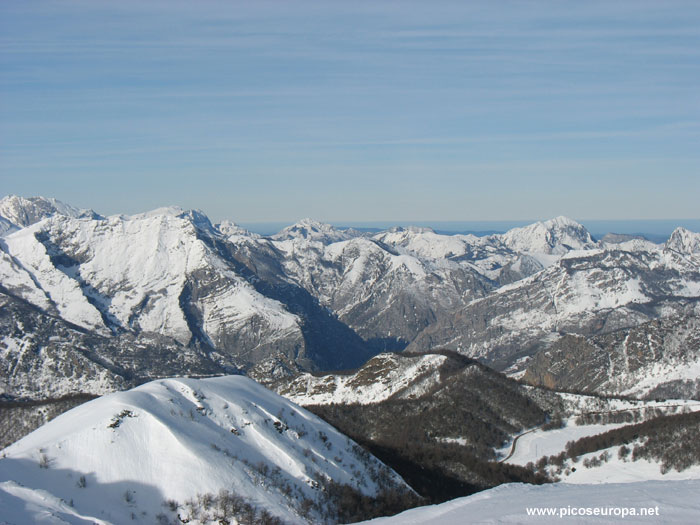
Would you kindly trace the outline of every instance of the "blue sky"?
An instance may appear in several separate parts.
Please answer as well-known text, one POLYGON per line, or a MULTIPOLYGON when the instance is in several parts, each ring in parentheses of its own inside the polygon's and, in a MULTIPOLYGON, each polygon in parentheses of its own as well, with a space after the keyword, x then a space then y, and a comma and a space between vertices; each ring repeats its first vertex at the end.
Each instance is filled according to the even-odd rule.
POLYGON ((250 222, 292 221, 308 216, 327 221, 445 221, 541 219, 563 214, 578 219, 648 219, 700 217, 700 2, 661 1, 317 2, 115 2, 95 1, 30 2, 0 1, 0 194, 46 195, 105 213, 133 213, 169 204, 202 209, 213 218, 250 222))

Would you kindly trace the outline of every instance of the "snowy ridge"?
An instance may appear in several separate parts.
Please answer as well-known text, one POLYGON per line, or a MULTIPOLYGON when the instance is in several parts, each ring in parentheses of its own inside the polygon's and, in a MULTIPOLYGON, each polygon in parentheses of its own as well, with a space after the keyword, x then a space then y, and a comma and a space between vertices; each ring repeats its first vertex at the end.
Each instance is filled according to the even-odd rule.
POLYGON ((188 516, 184 505, 171 511, 163 503, 170 499, 182 504, 200 494, 218 494, 221 489, 232 491, 255 506, 293 523, 304 523, 320 518, 314 511, 303 517, 302 499, 317 500, 322 492, 317 488, 327 480, 350 485, 364 494, 373 495, 383 486, 408 490, 399 477, 323 421, 243 376, 230 376, 211 379, 170 379, 151 382, 129 391, 108 395, 70 410, 4 450, 0 464, 0 501, 33 501, 41 508, 13 506, 11 510, 31 522, 48 508, 58 506, 55 498, 72 502, 71 508, 78 514, 109 523, 154 523, 158 514, 188 516))
POLYGON ((259 363, 277 363, 272 373, 356 367, 376 353, 411 348, 419 352, 444 347, 497 363, 502 370, 514 365, 507 352, 534 353, 538 344, 555 342, 559 333, 606 332, 678 313, 682 302, 700 297, 700 259, 695 251, 697 235, 679 228, 664 249, 635 238, 618 244, 595 243, 583 226, 563 216, 489 237, 440 235, 427 228, 395 228, 372 236, 305 219, 270 237, 256 236, 226 221, 215 227, 201 211, 167 207, 136 215, 104 217, 48 199, 9 197, 2 199, 6 229, 0 243, 0 285, 9 294, 95 334, 106 337, 157 335, 173 339, 188 349, 205 354, 225 371, 251 369, 259 363), (29 224, 15 232, 14 220, 29 224))
POLYGON ((380 354, 369 361, 356 373, 346 375, 332 374, 321 376, 302 374, 290 382, 282 384, 276 391, 299 405, 329 404, 333 403, 342 404, 366 404, 380 402, 398 394, 417 396, 438 381, 436 373, 440 365, 446 361, 447 356, 434 354, 418 356, 398 356, 394 354, 380 354), (405 391, 409 386, 410 392, 405 391))
POLYGON ((474 270, 491 280, 501 283, 511 282, 540 271, 543 266, 537 259, 529 255, 512 250, 503 243, 500 235, 493 235, 486 237, 479 237, 472 235, 444 235, 425 228, 395 228, 375 235, 374 239, 395 249, 400 253, 405 253, 443 265, 457 265, 474 270))

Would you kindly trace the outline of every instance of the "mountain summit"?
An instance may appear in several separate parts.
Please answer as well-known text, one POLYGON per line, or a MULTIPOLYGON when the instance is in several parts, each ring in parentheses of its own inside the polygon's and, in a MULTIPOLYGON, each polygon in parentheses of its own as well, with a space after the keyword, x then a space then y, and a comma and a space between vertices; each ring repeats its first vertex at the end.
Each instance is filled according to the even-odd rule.
POLYGON ((505 245, 515 251, 527 253, 532 253, 552 255, 562 255, 571 250, 584 250, 596 248, 596 243, 584 226, 571 219, 562 216, 542 222, 538 222, 524 227, 512 229, 499 236, 505 245))
POLYGON ((11 195, 3 198, 0 202, 0 217, 3 217, 17 226, 24 227, 31 225, 45 218, 55 215, 62 215, 75 218, 96 218, 100 217, 94 211, 86 209, 79 209, 52 198, 38 197, 31 197, 27 198, 11 195))

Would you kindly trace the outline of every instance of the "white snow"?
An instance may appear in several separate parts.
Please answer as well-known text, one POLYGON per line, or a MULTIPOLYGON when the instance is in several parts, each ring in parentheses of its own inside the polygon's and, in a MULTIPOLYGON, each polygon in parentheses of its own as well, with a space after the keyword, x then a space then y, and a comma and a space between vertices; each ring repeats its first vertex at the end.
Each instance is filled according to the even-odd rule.
MULTIPOLYGON (((80 326, 102 333, 106 333, 106 329, 100 313, 85 297, 78 282, 70 277, 64 272, 56 268, 52 262, 45 246, 37 240, 36 234, 41 231, 41 227, 53 219, 44 220, 8 236, 4 239, 7 252, 16 260, 21 261, 23 268, 56 306, 63 318, 80 326)), ((27 299, 39 300, 37 306, 42 307, 46 298, 40 299, 42 295, 40 291, 32 290, 27 299)), ((63 219, 57 215, 56 220, 63 219)))
MULTIPOLYGON (((293 523, 306 523, 297 512, 298 494, 315 499, 314 480, 318 476, 351 485, 368 495, 379 490, 368 470, 385 468, 372 457, 365 461, 358 456, 351 441, 318 418, 245 377, 230 376, 210 379, 170 379, 151 382, 129 391, 111 394, 74 408, 2 451, 0 462, 0 501, 11 501, 11 496, 22 500, 24 506, 12 502, 12 513, 25 517, 17 525, 35 521, 39 515, 61 506, 60 501, 72 501, 76 513, 95 517, 110 523, 154 523, 156 515, 164 511, 163 502, 171 498, 181 503, 204 493, 216 494, 222 489, 233 491, 253 503, 293 523), (260 466, 279 471, 276 480, 260 474, 260 466), (293 488, 290 497, 283 492, 284 483, 293 488)), ((396 474, 390 473, 393 482, 404 485, 396 474)))
POLYGON ((395 516, 371 520, 363 523, 378 525, 447 525, 517 523, 605 523, 651 523, 688 524, 697 523, 700 512, 700 480, 678 481, 647 481, 635 483, 607 484, 603 490, 597 484, 583 485, 551 484, 545 485, 507 484, 463 498, 456 499, 439 505, 422 507, 404 512, 395 516), (552 508, 553 515, 548 517, 528 515, 535 508, 552 508), (593 513, 595 508, 601 509, 598 515, 571 516, 580 509, 593 513), (639 515, 621 517, 623 507, 630 513, 632 508, 639 515), (654 515, 641 516, 642 509, 649 509, 654 515), (599 515, 604 512, 618 512, 618 515, 599 515), (558 517, 568 512, 568 516, 558 517))
MULTIPOLYGON (((281 338, 288 331, 298 330, 299 317, 286 311, 281 303, 263 296, 239 276, 198 237, 195 222, 205 220, 195 212, 184 212, 178 208, 165 208, 129 217, 113 216, 103 220, 89 220, 55 216, 6 237, 7 251, 24 265, 26 271, 42 290, 24 297, 40 307, 45 307, 37 298, 43 291, 53 301, 64 319, 89 329, 105 331, 103 312, 111 323, 123 329, 137 328, 143 331, 165 334, 187 344, 192 335, 180 303, 181 294, 193 274, 200 283, 205 278, 216 283, 211 293, 200 297, 195 306, 200 309, 205 334, 214 341, 228 328, 243 325, 253 317, 263 319, 269 326, 268 334, 281 338), (73 258, 79 261, 79 266, 58 269, 51 261, 45 247, 35 236, 40 233, 49 237, 73 258)), ((0 275, 9 273, 8 264, 0 260, 0 275)), ((16 282, 22 275, 12 277, 16 282)))
MULTIPOLYGON (((414 357, 404 356, 398 358, 393 354, 381 354, 369 360, 359 373, 348 375, 331 375, 317 376, 310 374, 302 374, 296 378, 280 393, 292 401, 301 405, 328 404, 332 403, 343 404, 368 404, 383 401, 403 390, 414 382, 420 375, 429 375, 433 380, 437 380, 434 373, 447 358, 441 355, 434 354, 414 357), (374 368, 382 368, 382 381, 367 381, 374 368)), ((425 389, 433 383, 429 377, 420 386, 425 389)), ((421 391, 406 392, 407 396, 419 396, 421 391)))

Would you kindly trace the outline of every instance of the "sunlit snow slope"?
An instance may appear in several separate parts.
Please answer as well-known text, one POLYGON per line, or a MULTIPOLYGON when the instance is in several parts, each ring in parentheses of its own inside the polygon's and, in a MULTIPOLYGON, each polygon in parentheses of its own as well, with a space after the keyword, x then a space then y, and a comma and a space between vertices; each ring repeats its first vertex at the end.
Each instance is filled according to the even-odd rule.
POLYGON ((544 485, 506 484, 471 496, 450 501, 444 504, 413 509, 392 517, 375 519, 367 522, 376 525, 450 525, 512 523, 654 523, 696 523, 700 514, 700 480, 681 481, 652 481, 606 485, 603 491, 599 485, 570 485, 556 484, 544 485), (654 515, 630 517, 593 515, 578 516, 566 515, 560 518, 558 513, 577 512, 581 509, 601 509, 618 508, 620 513, 622 507, 640 512, 642 508, 651 509, 654 515), (547 517, 528 515, 528 508, 533 514, 535 509, 553 509, 554 516, 547 517))
MULTIPOLYGON (((105 396, 65 413, 4 450, 0 462, 0 501, 9 524, 35 523, 48 513, 73 513, 109 523, 155 523, 157 515, 188 517, 184 502, 204 493, 218 494, 221 489, 233 492, 252 505, 292 523, 314 522, 317 510, 302 509, 302 501, 320 502, 324 485, 330 480, 353 487, 364 494, 374 495, 382 488, 408 489, 397 475, 323 421, 244 376, 231 376, 208 379, 166 379, 148 383, 132 390, 105 396), (61 501, 72 503, 71 507, 61 508, 61 501), (173 499, 172 509, 163 503, 173 499)), ((69 523, 81 523, 71 516, 69 523)))

